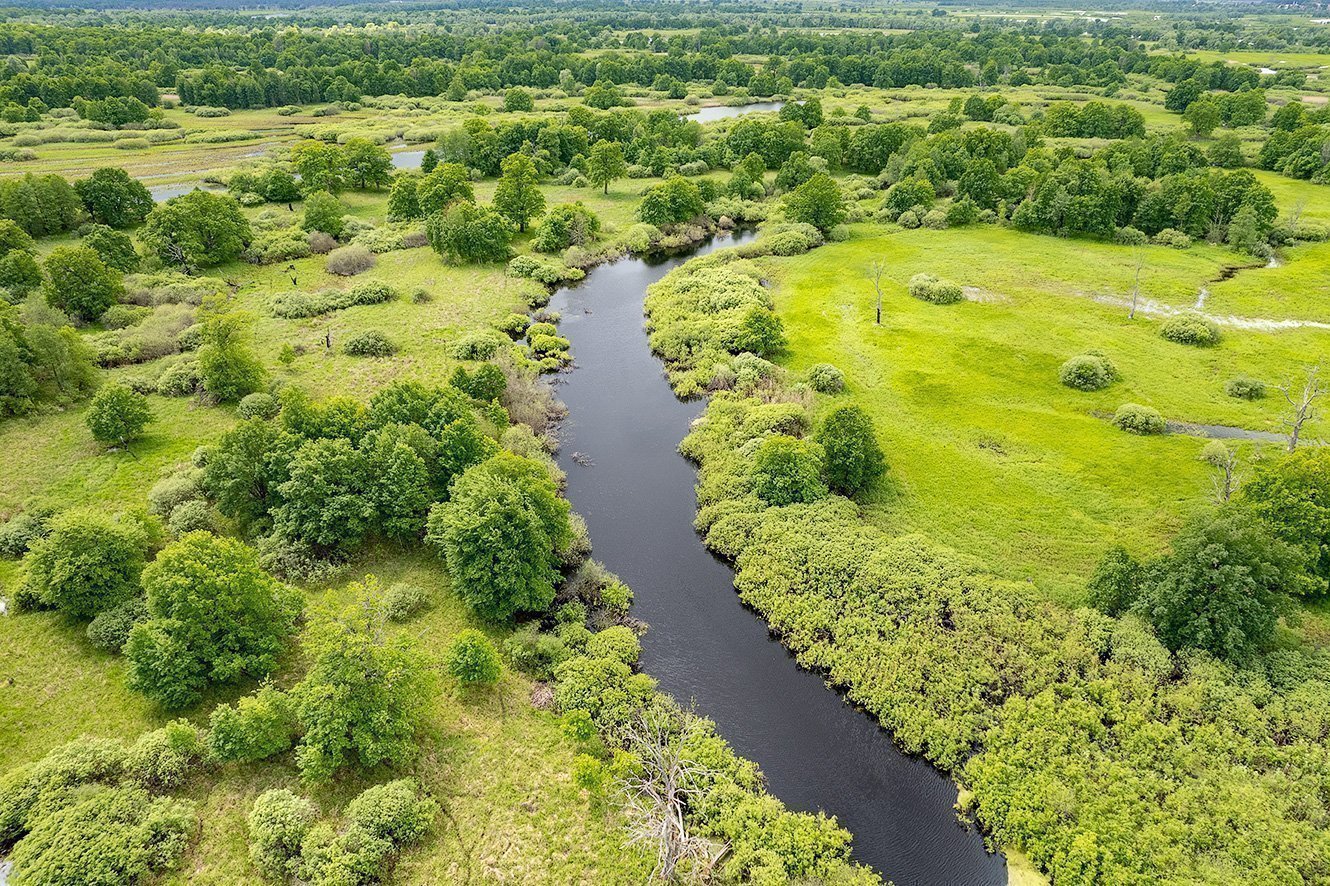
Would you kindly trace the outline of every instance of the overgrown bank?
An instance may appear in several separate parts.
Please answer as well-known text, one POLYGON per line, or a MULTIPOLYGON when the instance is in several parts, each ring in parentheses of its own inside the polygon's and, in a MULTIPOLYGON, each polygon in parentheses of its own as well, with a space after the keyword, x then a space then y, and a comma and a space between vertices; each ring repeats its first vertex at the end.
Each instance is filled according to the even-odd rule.
POLYGON ((816 427, 837 401, 810 389, 835 390, 821 378, 798 384, 744 345, 744 329, 764 328, 775 351, 781 332, 762 285, 760 267, 731 250, 691 262, 654 286, 648 304, 653 346, 667 361, 676 391, 686 395, 716 391, 703 420, 681 447, 701 465, 699 527, 711 549, 735 561, 739 594, 765 617, 806 666, 822 670, 890 729, 901 744, 948 769, 967 790, 969 808, 995 843, 1022 848, 1057 882, 1293 882, 1322 880, 1330 862, 1324 785, 1330 688, 1322 678, 1324 655, 1300 650, 1271 651, 1239 667, 1194 650, 1172 653, 1142 619, 1031 601, 1018 587, 987 576, 981 566, 918 536, 894 539, 863 521, 854 502, 820 486, 816 427), (788 482, 773 496, 762 452, 790 439, 788 482))

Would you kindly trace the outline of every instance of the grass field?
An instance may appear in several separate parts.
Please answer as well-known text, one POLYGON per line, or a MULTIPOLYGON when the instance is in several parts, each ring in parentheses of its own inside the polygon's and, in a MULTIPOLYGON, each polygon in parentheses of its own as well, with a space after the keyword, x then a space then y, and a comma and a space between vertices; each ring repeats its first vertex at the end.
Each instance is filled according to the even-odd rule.
MULTIPOLYGON (((1310 330, 1263 333, 1229 330, 1218 348, 1199 349, 1173 344, 1158 336, 1159 321, 1142 316, 1129 321, 1126 308, 1094 299, 1127 295, 1135 266, 1129 248, 986 228, 884 232, 875 226, 856 226, 853 239, 788 260, 771 260, 776 306, 788 329, 792 369, 830 361, 846 371, 853 394, 874 414, 892 469, 887 483, 870 504, 873 519, 894 532, 918 530, 981 558, 987 567, 1006 577, 1029 581, 1039 592, 1068 603, 1081 602, 1084 579, 1105 548, 1118 542, 1144 555, 1161 549, 1188 513, 1203 505, 1212 491, 1206 467, 1196 459, 1205 441, 1183 434, 1141 439, 1116 430, 1103 416, 1129 401, 1156 407, 1167 419, 1277 432, 1281 414, 1276 397, 1253 403, 1226 397, 1223 383, 1239 373, 1277 382, 1330 350, 1330 332, 1310 330), (1079 393, 1058 383, 1058 367, 1069 357, 1092 350, 1103 350, 1118 366, 1123 380, 1098 393, 1079 393), (971 288, 972 300, 948 308, 928 304, 908 296, 905 283, 925 271, 971 288), (873 294, 864 270, 875 259, 886 262, 883 326, 873 325, 873 294)), ((1146 295, 1181 305, 1235 256, 1209 246, 1183 251, 1147 248, 1146 295)), ((1312 432, 1325 437, 1330 425, 1323 419, 1312 432)), ((1244 456, 1253 455, 1253 444, 1241 445, 1244 456)))

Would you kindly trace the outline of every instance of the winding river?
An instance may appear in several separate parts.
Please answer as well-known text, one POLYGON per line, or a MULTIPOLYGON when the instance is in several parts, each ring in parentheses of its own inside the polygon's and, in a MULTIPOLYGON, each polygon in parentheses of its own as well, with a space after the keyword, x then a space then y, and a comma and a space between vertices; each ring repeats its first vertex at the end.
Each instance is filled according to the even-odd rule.
MULTIPOLYGON (((643 640, 643 666, 667 693, 711 719, 739 753, 761 765, 771 791, 793 809, 830 812, 854 834, 855 857, 901 886, 984 886, 1007 883, 1004 858, 986 853, 980 836, 958 824, 953 808, 957 792, 953 783, 922 760, 902 754, 873 719, 848 704, 815 674, 802 670, 757 615, 743 606, 733 589, 731 568, 708 552, 693 529, 695 469, 675 449, 705 404, 676 400, 647 344, 641 304, 647 287, 689 256, 657 260, 626 259, 593 270, 581 284, 556 292, 551 306, 562 313, 561 331, 572 340, 576 369, 558 378, 557 394, 568 407, 558 462, 568 474, 568 498, 589 525, 595 556, 635 590, 634 614, 651 625, 643 640)), ((733 244, 726 237, 705 246, 693 256, 733 244)))

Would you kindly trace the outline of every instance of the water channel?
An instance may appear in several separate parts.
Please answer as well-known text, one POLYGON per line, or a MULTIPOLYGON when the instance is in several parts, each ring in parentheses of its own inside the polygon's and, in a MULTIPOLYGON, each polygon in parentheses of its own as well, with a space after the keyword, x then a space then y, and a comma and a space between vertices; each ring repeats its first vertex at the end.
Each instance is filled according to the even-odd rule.
MULTIPOLYGON (((651 625, 643 640, 643 669, 659 680, 662 689, 714 721, 737 752, 761 765, 771 791, 793 809, 831 813, 854 834, 855 857, 901 886, 982 886, 1007 883, 1004 858, 986 853, 980 835, 959 825, 954 813, 955 785, 925 762, 901 753, 874 720, 845 702, 816 675, 802 669, 733 590, 731 568, 707 552, 693 528, 695 470, 675 449, 705 404, 676 400, 647 345, 641 304, 647 286, 692 256, 655 260, 627 259, 592 270, 581 284, 556 292, 551 306, 562 313, 561 332, 572 340, 575 370, 560 377, 556 392, 568 407, 559 462, 568 475, 568 498, 588 523, 596 557, 635 590, 634 615, 651 625)), ((695 255, 734 244, 726 237, 701 248, 695 255)))

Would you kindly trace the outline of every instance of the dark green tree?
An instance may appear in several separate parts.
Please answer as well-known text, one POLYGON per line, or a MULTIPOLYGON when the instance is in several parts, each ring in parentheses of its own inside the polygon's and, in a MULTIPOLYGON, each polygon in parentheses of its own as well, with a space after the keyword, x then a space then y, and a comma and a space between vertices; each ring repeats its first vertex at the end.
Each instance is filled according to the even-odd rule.
POLYGON ((787 215, 791 220, 812 225, 824 234, 845 220, 847 213, 846 200, 839 186, 832 177, 824 173, 817 173, 784 197, 784 205, 787 215))
POLYGON ((822 478, 824 466, 824 455, 819 444, 784 435, 772 435, 761 441, 753 457, 752 478, 754 492, 768 504, 780 506, 798 503, 809 503, 825 496, 827 490, 822 478))
POLYGON ((32 544, 26 561, 28 585, 43 602, 77 618, 89 618, 123 603, 140 593, 139 581, 149 544, 148 536, 140 524, 124 518, 118 519, 102 512, 72 511, 55 516, 48 525, 48 535, 32 544))
POLYGON ((539 174, 533 161, 526 154, 516 153, 505 158, 501 165, 501 175, 495 191, 493 203, 495 209, 517 226, 520 232, 524 232, 530 220, 544 211, 545 199, 538 186, 539 174))
POLYGON ((148 216, 140 237, 164 262, 189 270, 217 265, 236 259, 252 239, 252 231, 237 202, 232 197, 196 190, 156 206, 148 216))
POLYGON ((142 223, 154 205, 151 195, 145 186, 121 168, 106 167, 95 170, 88 178, 74 183, 74 189, 94 222, 116 228, 131 227, 142 223))
POLYGON ((93 249, 83 246, 59 246, 52 250, 44 262, 46 277, 45 290, 47 303, 90 323, 100 317, 116 300, 123 290, 120 272, 108 267, 93 249))
POLYGON ((855 405, 837 406, 820 422, 814 438, 823 448, 827 478, 831 489, 846 495, 854 495, 871 485, 886 469, 885 459, 878 443, 871 417, 862 407, 855 405))
POLYGON ((101 387, 94 396, 86 411, 85 420, 96 441, 109 445, 113 444, 128 448, 129 443, 138 438, 147 424, 153 420, 152 411, 145 396, 121 384, 108 384, 101 387))

